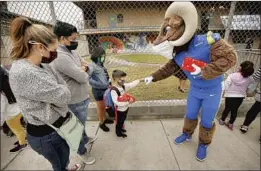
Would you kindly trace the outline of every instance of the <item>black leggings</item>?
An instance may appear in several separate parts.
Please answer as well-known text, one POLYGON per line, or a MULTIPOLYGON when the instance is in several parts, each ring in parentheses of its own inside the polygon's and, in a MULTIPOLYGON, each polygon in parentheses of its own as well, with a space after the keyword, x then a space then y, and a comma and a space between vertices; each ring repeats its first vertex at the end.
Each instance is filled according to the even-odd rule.
POLYGON ((244 122, 243 125, 248 126, 253 122, 258 114, 261 110, 260 104, 261 104, 260 102, 256 101, 252 106, 249 111, 248 111, 244 122))
POLYGON ((231 112, 231 116, 229 122, 231 124, 233 124, 236 119, 237 115, 238 109, 242 103, 244 99, 243 97, 228 97, 226 98, 225 99, 225 108, 222 114, 221 120, 225 121, 225 120, 227 117, 229 113, 230 112, 231 112))

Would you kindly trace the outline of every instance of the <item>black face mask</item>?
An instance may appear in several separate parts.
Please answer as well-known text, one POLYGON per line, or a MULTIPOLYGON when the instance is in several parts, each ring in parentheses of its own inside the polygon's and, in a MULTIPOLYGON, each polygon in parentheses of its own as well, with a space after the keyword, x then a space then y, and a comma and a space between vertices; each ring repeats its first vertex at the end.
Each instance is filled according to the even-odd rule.
POLYGON ((65 47, 67 48, 67 49, 71 51, 72 50, 73 50, 77 49, 78 45, 78 42, 76 41, 70 41, 70 45, 65 47))
POLYGON ((50 63, 57 58, 57 52, 55 51, 49 51, 50 55, 49 59, 48 57, 44 57, 43 55, 41 63, 50 63))

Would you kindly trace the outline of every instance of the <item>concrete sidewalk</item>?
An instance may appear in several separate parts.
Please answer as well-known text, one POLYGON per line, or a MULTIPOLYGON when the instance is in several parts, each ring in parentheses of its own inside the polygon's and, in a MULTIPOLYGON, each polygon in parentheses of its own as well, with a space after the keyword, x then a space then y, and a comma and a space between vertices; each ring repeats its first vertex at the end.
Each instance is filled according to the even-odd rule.
MULTIPOLYGON (((96 157, 96 163, 93 165, 86 165, 84 170, 260 170, 260 145, 258 141, 260 134, 260 118, 256 119, 248 133, 244 135, 240 133, 238 129, 244 118, 238 118, 236 122, 234 131, 230 131, 224 126, 218 126, 212 145, 208 148, 208 159, 204 162, 198 162, 195 158, 198 140, 198 131, 195 132, 192 142, 188 142, 181 145, 174 145, 173 138, 177 136, 182 128, 183 123, 183 119, 154 120, 148 121, 141 120, 133 121, 127 121, 126 125, 128 137, 124 139, 122 138, 117 138, 114 132, 114 125, 110 126, 112 132, 105 133, 97 129, 98 123, 89 121, 87 129, 89 136, 93 135, 97 133, 99 138, 90 148, 91 154, 96 157)), ((52 170, 49 162, 29 148, 17 154, 10 154, 9 150, 13 145, 15 138, 9 138, 1 134, 1 170, 52 170)))

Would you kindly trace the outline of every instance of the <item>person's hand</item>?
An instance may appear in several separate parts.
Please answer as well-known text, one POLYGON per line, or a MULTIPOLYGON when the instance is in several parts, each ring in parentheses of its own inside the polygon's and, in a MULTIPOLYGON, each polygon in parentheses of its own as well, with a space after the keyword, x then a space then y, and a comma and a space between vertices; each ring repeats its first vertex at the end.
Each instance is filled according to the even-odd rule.
POLYGON ((81 70, 85 72, 87 71, 87 66, 81 66, 81 70))
POLYGON ((191 74, 194 78, 195 79, 202 78, 201 72, 201 68, 194 64, 192 64, 192 67, 196 70, 193 72, 191 72, 191 74))
POLYGON ((134 98, 130 98, 129 103, 131 104, 135 102, 135 99, 134 98))
POLYGON ((144 81, 146 84, 147 85, 151 83, 153 79, 153 77, 151 76, 147 77, 144 79, 144 81))
POLYGON ((89 64, 85 61, 81 61, 81 66, 87 66, 89 64))

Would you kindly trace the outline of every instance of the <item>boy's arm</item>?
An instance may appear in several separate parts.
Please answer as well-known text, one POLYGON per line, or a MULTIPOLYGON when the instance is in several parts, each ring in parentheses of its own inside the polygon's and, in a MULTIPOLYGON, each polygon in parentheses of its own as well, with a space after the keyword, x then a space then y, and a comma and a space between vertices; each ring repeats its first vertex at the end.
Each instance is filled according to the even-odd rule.
POLYGON ((140 80, 136 80, 134 81, 129 83, 125 83, 124 85, 125 87, 125 91, 126 91, 137 86, 140 82, 140 80))
POLYGON ((118 99, 118 95, 116 91, 115 90, 111 90, 111 95, 113 103, 117 106, 126 106, 130 104, 129 102, 119 102, 118 99))

